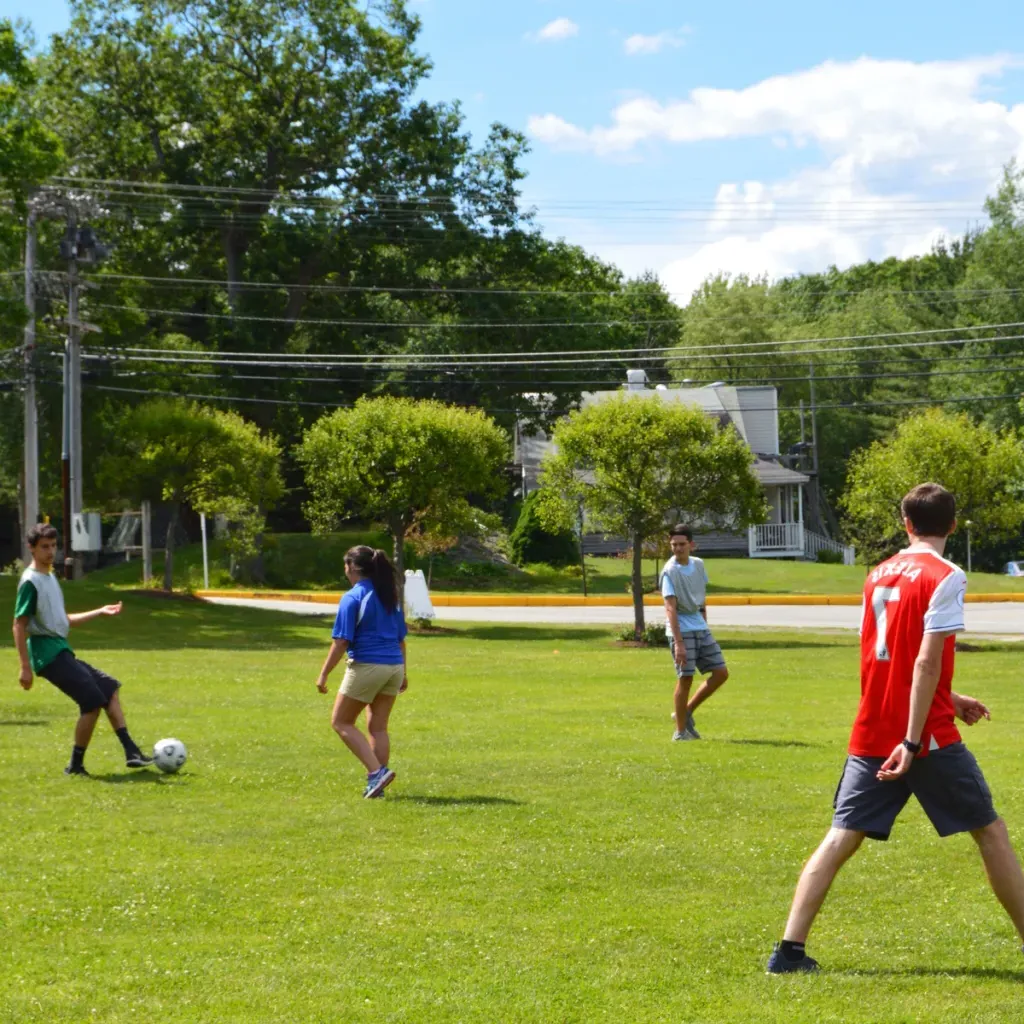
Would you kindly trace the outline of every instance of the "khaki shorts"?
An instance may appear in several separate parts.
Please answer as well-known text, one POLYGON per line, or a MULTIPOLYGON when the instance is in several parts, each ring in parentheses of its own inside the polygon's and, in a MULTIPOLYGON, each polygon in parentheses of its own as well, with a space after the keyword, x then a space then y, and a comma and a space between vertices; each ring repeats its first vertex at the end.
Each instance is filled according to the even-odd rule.
POLYGON ((370 705, 378 695, 398 696, 405 675, 405 667, 401 664, 396 665, 349 662, 341 686, 341 694, 370 705))

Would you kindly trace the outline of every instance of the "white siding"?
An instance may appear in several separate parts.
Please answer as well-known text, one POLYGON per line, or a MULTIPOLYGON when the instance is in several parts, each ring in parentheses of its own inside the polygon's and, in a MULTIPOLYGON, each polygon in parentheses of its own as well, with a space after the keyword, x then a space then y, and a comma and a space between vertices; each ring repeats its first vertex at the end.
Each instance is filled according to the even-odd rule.
POLYGON ((750 447, 755 453, 769 455, 779 455, 778 414, 777 390, 773 387, 743 387, 734 390, 738 400, 739 412, 745 427, 745 437, 750 447))

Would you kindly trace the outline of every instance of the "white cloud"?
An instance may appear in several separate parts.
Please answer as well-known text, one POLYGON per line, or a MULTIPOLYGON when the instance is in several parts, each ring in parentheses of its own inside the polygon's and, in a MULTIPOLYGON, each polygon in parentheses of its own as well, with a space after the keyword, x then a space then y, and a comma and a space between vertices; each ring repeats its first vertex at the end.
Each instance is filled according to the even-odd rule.
POLYGON ((626 152, 645 142, 685 143, 762 136, 787 139, 797 145, 811 140, 827 150, 847 150, 864 163, 890 159, 906 159, 926 151, 940 137, 945 152, 959 152, 959 141, 1003 142, 1019 130, 1013 122, 1024 119, 1024 105, 1012 109, 978 96, 983 85, 1013 63, 1007 56, 971 60, 921 63, 864 59, 844 63, 828 62, 806 71, 769 78, 744 89, 697 88, 683 101, 664 103, 647 96, 632 98, 612 110, 610 124, 587 129, 572 124, 553 113, 530 118, 529 131, 540 141, 563 148, 587 150, 603 156, 626 152))
POLYGON ((770 78, 738 90, 698 88, 680 102, 662 102, 649 96, 632 97, 613 109, 607 124, 585 128, 552 113, 530 119, 529 130, 535 139, 552 147, 613 160, 639 159, 650 144, 683 146, 704 141, 753 138, 799 153, 804 169, 781 181, 722 182, 706 217, 679 217, 648 246, 611 239, 596 250, 632 274, 646 268, 657 270, 668 288, 684 301, 710 273, 725 272, 776 277, 892 256, 905 257, 927 252, 940 237, 958 234, 982 216, 981 201, 993 188, 1003 165, 1013 155, 1024 158, 1024 103, 1010 106, 992 99, 988 87, 1004 70, 1020 65, 1013 57, 997 56, 970 60, 920 63, 863 59, 845 63, 827 62, 811 69, 770 78))
POLYGON ((667 30, 652 35, 634 34, 624 40, 624 50, 626 54, 631 56, 656 54, 667 48, 678 48, 683 46, 685 42, 685 36, 689 30, 685 28, 680 30, 667 30))
POLYGON ((554 42, 566 40, 579 34, 579 25, 566 17, 560 17, 550 22, 536 32, 528 33, 526 38, 535 42, 554 42))

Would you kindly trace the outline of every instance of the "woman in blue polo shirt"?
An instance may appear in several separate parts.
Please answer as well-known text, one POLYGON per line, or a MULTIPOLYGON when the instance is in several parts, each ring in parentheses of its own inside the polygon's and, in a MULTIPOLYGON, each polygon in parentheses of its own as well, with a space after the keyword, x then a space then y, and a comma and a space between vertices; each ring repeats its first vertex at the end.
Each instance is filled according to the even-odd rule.
POLYGON ((327 693, 327 677, 344 656, 348 658, 347 668, 333 708, 332 726, 344 743, 363 764, 368 773, 364 798, 381 797, 396 773, 388 768, 390 745, 387 729, 390 714, 397 696, 407 688, 406 661, 406 625, 399 597, 396 573, 385 552, 358 545, 345 554, 345 575, 353 586, 341 599, 332 634, 333 642, 317 681, 318 691, 327 693), (363 708, 367 709, 368 738, 354 725, 363 708))

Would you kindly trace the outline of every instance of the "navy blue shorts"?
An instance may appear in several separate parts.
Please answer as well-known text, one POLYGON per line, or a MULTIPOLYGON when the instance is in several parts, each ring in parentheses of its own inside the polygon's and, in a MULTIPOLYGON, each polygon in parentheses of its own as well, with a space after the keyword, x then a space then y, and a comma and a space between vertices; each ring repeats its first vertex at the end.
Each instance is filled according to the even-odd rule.
POLYGON ((78 704, 81 713, 85 714, 107 706, 109 702, 121 685, 117 680, 79 659, 70 650, 63 650, 37 674, 46 679, 78 704))
POLYGON ((977 830, 992 824, 997 818, 989 788, 975 758, 961 741, 916 758, 905 775, 893 781, 879 781, 876 774, 886 759, 879 757, 848 756, 835 796, 833 827, 865 833, 869 839, 887 840, 897 817, 913 794, 941 837, 977 830))

